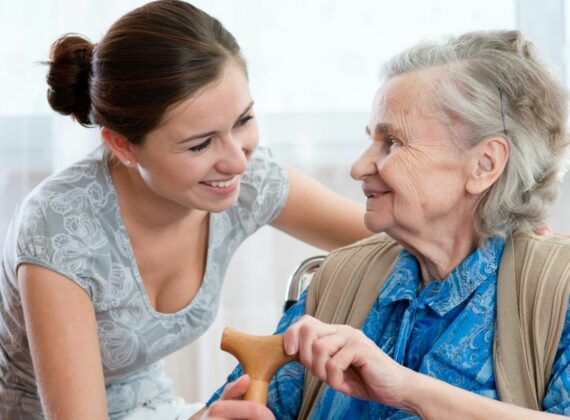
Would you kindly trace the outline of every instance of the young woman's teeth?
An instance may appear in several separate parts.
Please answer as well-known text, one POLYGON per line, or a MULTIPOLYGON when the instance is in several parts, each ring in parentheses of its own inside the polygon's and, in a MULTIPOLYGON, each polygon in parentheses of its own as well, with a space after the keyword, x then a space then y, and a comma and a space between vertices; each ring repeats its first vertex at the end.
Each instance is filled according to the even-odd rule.
POLYGON ((203 182, 206 184, 213 187, 222 188, 226 188, 234 184, 236 177, 226 181, 221 181, 203 182))

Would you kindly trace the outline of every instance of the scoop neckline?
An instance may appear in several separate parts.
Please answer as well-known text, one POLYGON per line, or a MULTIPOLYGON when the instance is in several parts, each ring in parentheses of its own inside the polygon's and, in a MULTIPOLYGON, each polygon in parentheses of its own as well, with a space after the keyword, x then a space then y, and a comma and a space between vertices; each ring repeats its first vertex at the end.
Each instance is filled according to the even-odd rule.
POLYGON ((217 220, 211 212, 208 213, 208 241, 206 249, 206 261, 201 283, 195 295, 189 303, 178 311, 171 313, 167 313, 158 311, 151 305, 148 294, 141 276, 132 245, 120 210, 118 197, 114 182, 111 173, 108 160, 103 155, 102 160, 103 171, 106 181, 109 185, 112 197, 117 206, 116 211, 114 211, 114 217, 120 233, 126 239, 128 258, 132 261, 130 265, 134 272, 135 281, 143 298, 145 306, 150 314, 158 318, 176 318, 187 314, 200 305, 205 298, 205 291, 207 280, 210 276, 209 275, 211 263, 211 254, 210 245, 212 241, 213 224, 217 220))

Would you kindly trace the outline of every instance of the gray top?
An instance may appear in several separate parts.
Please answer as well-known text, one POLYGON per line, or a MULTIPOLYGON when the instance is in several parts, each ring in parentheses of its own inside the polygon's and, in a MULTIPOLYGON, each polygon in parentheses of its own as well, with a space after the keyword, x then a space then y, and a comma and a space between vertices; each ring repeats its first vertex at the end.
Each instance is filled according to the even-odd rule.
POLYGON ((31 263, 45 267, 64 276, 79 285, 91 298, 96 314, 98 333, 110 418, 121 418, 136 407, 153 400, 159 400, 172 394, 171 383, 164 373, 161 359, 198 338, 212 323, 217 311, 223 278, 230 259, 240 243, 259 228, 273 220, 283 209, 288 193, 288 180, 285 172, 272 160, 269 150, 260 148, 255 152, 242 179, 240 195, 236 205, 220 213, 210 213, 207 259, 203 280, 195 297, 186 307, 173 314, 158 313, 150 305, 119 210, 117 198, 108 166, 99 148, 83 160, 48 178, 29 194, 17 209, 6 239, 0 279, 0 418, 27 419, 43 418, 24 322, 15 269, 20 263, 31 263))

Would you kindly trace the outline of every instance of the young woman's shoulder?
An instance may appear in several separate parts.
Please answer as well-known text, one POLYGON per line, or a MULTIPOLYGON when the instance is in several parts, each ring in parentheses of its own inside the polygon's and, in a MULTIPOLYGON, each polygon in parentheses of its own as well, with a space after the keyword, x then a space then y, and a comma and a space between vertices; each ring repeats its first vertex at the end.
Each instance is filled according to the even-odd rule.
POLYGON ((239 212, 239 218, 248 232, 252 233, 258 228, 269 223, 277 217, 283 209, 286 203, 289 190, 289 180, 286 172, 272 155, 270 149, 263 147, 258 147, 252 156, 247 169, 242 177, 238 205, 234 210, 239 212))
POLYGON ((113 202, 114 195, 107 170, 101 158, 92 153, 84 159, 49 177, 41 183, 20 203, 10 228, 10 235, 6 243, 6 248, 12 251, 15 267, 23 263, 27 263, 39 265, 68 277, 79 279, 87 270, 94 253, 108 245, 108 233, 113 227, 108 225, 107 220, 115 220, 117 207, 113 202))

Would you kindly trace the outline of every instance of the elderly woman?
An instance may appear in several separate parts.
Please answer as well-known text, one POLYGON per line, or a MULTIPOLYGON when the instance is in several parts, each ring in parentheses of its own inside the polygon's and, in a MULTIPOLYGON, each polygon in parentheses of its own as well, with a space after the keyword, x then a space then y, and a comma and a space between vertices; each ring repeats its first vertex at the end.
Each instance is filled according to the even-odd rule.
MULTIPOLYGON (((306 295, 282 318, 278 331, 285 331, 284 350, 299 359, 281 368, 270 385, 268 406, 277 418, 368 418, 399 419, 417 416, 424 418, 548 418, 554 413, 570 415, 570 319, 566 318, 570 284, 570 241, 549 236, 538 237, 531 233, 541 227, 554 201, 565 149, 566 95, 563 87, 534 54, 532 45, 518 31, 469 33, 442 44, 419 45, 393 58, 386 66, 384 83, 375 96, 368 132, 372 143, 352 167, 352 176, 361 182, 367 200, 366 225, 380 235, 334 252, 328 257, 306 295)), ((272 417, 271 412, 258 404, 236 400, 248 385, 247 375, 213 396, 207 414, 213 417, 272 417), (222 394, 222 401, 212 404, 222 394)), ((237 379, 242 372, 238 367, 229 380, 237 379)))

